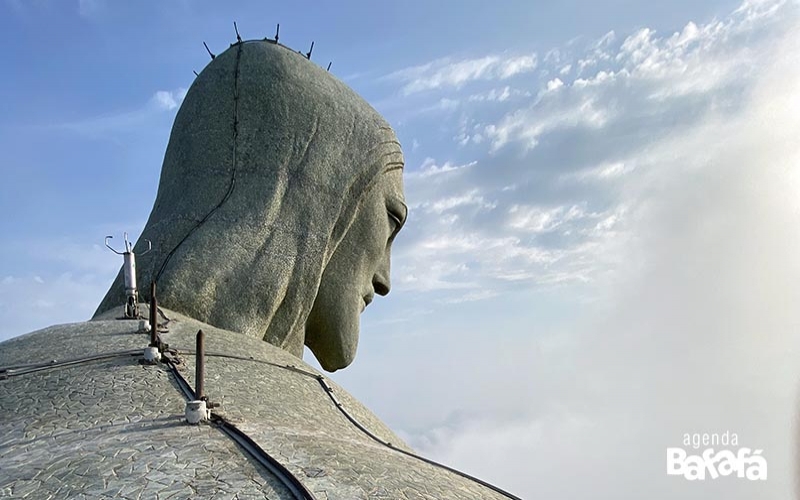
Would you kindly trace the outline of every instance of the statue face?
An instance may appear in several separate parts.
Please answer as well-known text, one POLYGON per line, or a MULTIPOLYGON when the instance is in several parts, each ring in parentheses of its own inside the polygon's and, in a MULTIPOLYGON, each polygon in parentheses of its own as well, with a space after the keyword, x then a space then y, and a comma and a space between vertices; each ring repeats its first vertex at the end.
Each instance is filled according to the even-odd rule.
POLYGON ((315 355, 324 369, 332 371, 348 366, 355 357, 358 342, 360 315, 376 294, 385 296, 390 290, 390 253, 393 240, 405 221, 407 210, 404 202, 402 178, 402 169, 395 169, 383 173, 362 198, 353 223, 334 253, 324 271, 316 298, 306 323, 305 342, 315 355))

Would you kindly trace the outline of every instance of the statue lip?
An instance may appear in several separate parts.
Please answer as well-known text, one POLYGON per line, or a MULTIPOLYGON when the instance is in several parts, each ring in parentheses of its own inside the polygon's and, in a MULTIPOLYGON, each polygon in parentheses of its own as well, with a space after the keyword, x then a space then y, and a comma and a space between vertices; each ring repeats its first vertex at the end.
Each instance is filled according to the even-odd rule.
POLYGON ((365 308, 373 301, 374 297, 374 293, 370 292, 362 298, 364 302, 364 308, 365 308))

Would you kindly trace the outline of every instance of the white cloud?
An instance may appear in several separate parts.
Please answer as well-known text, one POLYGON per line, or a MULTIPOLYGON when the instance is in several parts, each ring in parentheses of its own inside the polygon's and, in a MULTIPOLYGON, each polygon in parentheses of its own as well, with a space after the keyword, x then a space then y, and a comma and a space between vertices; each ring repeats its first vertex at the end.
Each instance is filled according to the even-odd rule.
POLYGON ((486 289, 476 289, 463 294, 441 299, 439 302, 447 304, 458 304, 466 302, 474 302, 489 299, 497 296, 498 292, 486 289))
POLYGON ((615 31, 611 30, 598 39, 595 43, 593 47, 595 51, 601 50, 600 51, 604 50, 610 46, 616 39, 616 35, 615 31))
POLYGON ((529 72, 535 69, 537 65, 537 59, 535 55, 530 56, 523 56, 511 58, 500 64, 497 73, 498 79, 506 79, 521 73, 529 72))
POLYGON ((511 206, 508 212, 510 216, 508 222, 509 227, 527 232, 538 233, 551 231, 567 222, 583 218, 587 216, 582 208, 576 205, 570 207, 562 206, 547 209, 536 206, 523 206, 515 204, 511 206))
POLYGON ((411 206, 412 209, 420 208, 427 211, 437 214, 441 214, 446 211, 467 206, 474 206, 480 209, 489 210, 495 208, 496 202, 487 201, 484 196, 480 195, 478 189, 473 189, 469 191, 455 196, 443 198, 438 200, 421 203, 411 206))
POLYGON ((171 91, 160 90, 155 93, 152 100, 161 108, 167 110, 172 110, 178 107, 185 97, 188 89, 183 88, 179 88, 171 91))
POLYGON ((570 181, 575 180, 580 182, 607 181, 620 178, 633 171, 636 166, 632 159, 627 161, 607 161, 595 166, 590 167, 574 172, 563 174, 558 178, 562 181, 570 181))
MULTIPOLYGON (((557 283, 584 282, 591 280, 593 263, 587 263, 585 257, 597 249, 582 243, 568 248, 550 249, 528 240, 523 236, 516 236, 502 231, 473 229, 465 233, 463 224, 459 227, 438 222, 435 231, 417 240, 396 254, 395 260, 398 264, 398 285, 396 289, 402 292, 468 289, 468 293, 437 299, 444 303, 459 303, 471 298, 475 300, 494 297, 504 292, 506 287, 494 288, 492 282, 528 282, 531 286, 557 283), (492 290, 491 295, 485 295, 485 290, 492 290)), ((562 219, 585 217, 574 215, 581 212, 576 208, 561 215, 562 219)), ((597 233, 589 236, 596 240, 602 239, 603 235, 597 233)), ((518 228, 524 232, 528 228, 518 228)))
POLYGON ((519 95, 520 91, 513 90, 508 86, 492 89, 487 92, 480 93, 471 95, 468 97, 468 101, 477 102, 481 102, 485 101, 492 102, 502 102, 508 100, 512 95, 519 95))
POLYGON ((778 12, 782 8, 787 4, 787 0, 744 0, 740 6, 733 13, 740 16, 743 20, 743 24, 747 27, 761 20, 773 18, 778 12))
MULTIPOLYGON (((589 45, 588 51, 601 65, 594 74, 568 82, 557 77, 549 80, 550 91, 530 92, 544 80, 528 82, 530 91, 523 85, 493 87, 463 99, 454 139, 461 145, 471 144, 470 156, 484 143, 491 154, 480 159, 481 169, 469 168, 476 163, 451 160, 442 164, 427 158, 420 169, 408 172, 408 194, 417 227, 406 234, 408 249, 399 251, 396 260, 419 281, 432 266, 440 270, 423 288, 428 291, 466 286, 470 290, 492 290, 502 296, 510 288, 498 285, 498 281, 526 288, 555 285, 592 284, 617 275, 619 265, 639 270, 638 260, 625 258, 619 249, 637 237, 631 228, 639 222, 641 206, 622 195, 659 167, 659 145, 719 113, 734 113, 738 108, 729 106, 696 108, 695 95, 707 102, 742 99, 758 73, 759 65, 747 69, 748 78, 733 78, 728 70, 718 74, 712 69, 755 64, 753 47, 769 47, 774 36, 763 28, 771 22, 769 17, 737 14, 732 17, 703 24, 692 22, 676 33, 664 37, 645 28, 624 38, 610 32, 589 45), (588 151, 566 164, 558 151, 532 152, 550 134, 572 150, 588 151), (492 99, 502 113, 495 122, 486 120, 477 107, 468 105, 492 99), (714 74, 706 75, 706 85, 692 87, 690 95, 680 89, 705 67, 714 74), (536 93, 527 106, 509 105, 503 94, 520 95, 536 93), (500 150, 512 144, 521 145, 521 154, 511 161, 500 150), (746 22, 754 32, 743 30, 746 22)), ((559 52, 558 67, 563 68, 569 54, 567 50, 559 52)), ((761 4, 758 13, 771 10, 761 4)))
POLYGON ((494 55, 473 59, 455 60, 448 58, 439 59, 422 65, 403 69, 388 75, 388 79, 404 82, 401 90, 402 94, 407 95, 419 92, 445 88, 459 88, 470 82, 478 80, 504 80, 520 74, 533 71, 537 65, 537 56, 533 55, 505 56, 494 55))
MULTIPOLYGON (((544 91, 523 108, 515 107, 498 120, 488 125, 484 135, 490 139, 493 152, 515 142, 525 149, 536 148, 542 136, 553 132, 578 128, 605 129, 626 119, 644 120, 664 111, 665 107, 694 106, 698 116, 711 106, 727 105, 724 91, 734 94, 758 77, 756 68, 764 52, 771 50, 769 30, 781 31, 781 19, 790 18, 797 7, 782 1, 747 2, 728 18, 701 24, 689 21, 682 30, 669 35, 662 35, 649 28, 643 28, 626 37, 615 47, 617 35, 611 31, 589 46, 586 53, 569 64, 577 64, 579 77, 571 82, 551 78, 544 91), (557 96, 549 91, 559 89, 557 96)), ((565 68, 562 57, 558 67, 565 68)))
POLYGON ((562 81, 558 78, 555 78, 549 81, 548 80, 546 87, 547 91, 552 91, 556 90, 564 85, 562 81))
MULTIPOLYGON (((462 262, 449 262, 445 260, 429 261, 426 266, 408 265, 399 265, 398 280, 399 288, 407 291, 424 292, 447 290, 460 290, 478 287, 475 282, 464 279, 464 274, 468 269, 462 262)), ((447 242, 434 242, 425 243, 421 246, 427 250, 443 247, 447 242)))
POLYGON ((496 124, 487 125, 484 130, 485 135, 492 140, 491 150, 496 151, 511 142, 519 142, 526 149, 532 149, 538 145, 540 137, 544 134, 558 130, 580 127, 601 128, 613 117, 614 111, 595 97, 591 95, 579 95, 577 99, 570 99, 557 103, 550 101, 546 104, 532 106, 531 108, 514 111, 507 115, 496 124))
POLYGON ((438 166, 433 158, 426 158, 421 166, 418 170, 411 171, 405 174, 407 178, 424 178, 457 171, 471 167, 477 164, 477 161, 474 161, 459 165, 457 165, 451 162, 447 162, 438 166))
POLYGON ((444 98, 439 99, 439 108, 443 110, 452 110, 456 109, 459 105, 459 101, 454 99, 444 98))
MULTIPOLYGON (((491 194, 507 224, 464 218, 452 232, 430 231, 436 243, 427 248, 414 244, 408 253, 421 253, 415 272, 425 273, 424 260, 464 265, 440 277, 440 284, 453 283, 453 276, 472 286, 432 296, 457 308, 458 298, 487 289, 499 294, 458 308, 467 319, 454 325, 431 325, 424 352, 415 351, 418 366, 434 366, 392 385, 414 409, 400 415, 407 439, 424 453, 496 483, 521 496, 624 498, 670 498, 792 498, 798 383, 800 304, 800 147, 794 136, 800 127, 800 45, 795 24, 759 56, 752 80, 744 80, 737 108, 709 108, 700 118, 666 109, 652 119, 650 128, 667 127, 663 134, 629 133, 613 148, 597 152, 591 162, 569 173, 555 168, 551 178, 572 181, 567 188, 590 189, 586 206, 572 203, 562 183, 527 195, 519 173, 544 168, 535 158, 542 151, 528 152, 514 176, 516 189, 504 191, 505 178, 491 194), (681 444, 683 433, 736 431, 742 446, 763 449, 769 463, 769 481, 674 481, 664 473, 664 449, 681 444), (592 287, 595 302, 578 301, 573 287, 560 302, 552 288, 545 294, 523 291, 522 285, 575 283, 582 275, 592 287), (536 238, 569 230, 581 237, 575 242, 537 247, 536 238), (553 325, 545 318, 552 301, 578 319, 553 325), (547 259, 515 259, 514 252, 533 252, 538 248, 547 259), (463 359, 492 360, 460 370, 463 359), (619 151, 625 141, 633 141, 632 153, 619 151), (557 199, 553 204, 536 203, 541 195, 557 199), (528 229, 534 240, 511 235, 528 229), (447 378, 455 369, 461 374, 457 382, 447 378), (607 209, 591 209, 605 198, 607 209), (575 205, 571 222, 563 220, 575 205)), ((481 158, 481 169, 470 173, 483 190, 504 163, 481 158)), ((636 124, 637 107, 622 106, 616 119, 636 124)), ((699 92, 719 95, 726 81, 699 92)), ((433 314, 407 330, 419 329, 435 319, 433 314)))

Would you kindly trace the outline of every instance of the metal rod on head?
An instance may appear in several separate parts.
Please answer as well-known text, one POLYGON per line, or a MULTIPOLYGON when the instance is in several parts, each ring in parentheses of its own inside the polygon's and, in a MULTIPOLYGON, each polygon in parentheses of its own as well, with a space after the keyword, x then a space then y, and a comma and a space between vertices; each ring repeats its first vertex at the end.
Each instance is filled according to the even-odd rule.
POLYGON ((148 253, 152 250, 152 242, 151 244, 150 240, 144 239, 145 242, 146 240, 148 247, 149 248, 145 251, 138 254, 138 255, 142 256, 148 253))
POLYGON ((328 65, 326 71, 329 71, 331 67, 332 64, 332 60, 328 65))
POLYGON ((196 77, 199 76, 199 75, 194 69, 193 72, 196 77))
POLYGON ((311 60, 310 59, 311 55, 313 51, 314 45, 314 41, 312 41, 310 49, 306 54, 307 59, 311 60))
POLYGON ((236 33, 237 40, 240 44, 242 42, 242 38, 240 36, 236 22, 234 21, 233 25, 236 33))
POLYGON ((203 42, 203 44, 206 49, 212 60, 214 60, 216 56, 212 53, 206 43, 207 42, 203 42))
POLYGON ((150 309, 149 314, 150 328, 150 347, 158 347, 157 334, 158 336, 157 327, 157 310, 156 287, 156 281, 151 281, 150 302, 150 309))
POLYGON ((122 255, 124 254, 123 252, 119 252, 115 250, 108 244, 108 240, 111 239, 113 239, 113 236, 106 236, 105 239, 105 246, 111 250, 113 252, 118 255, 122 255))
POLYGON ((278 43, 279 37, 280 24, 278 23, 277 25, 275 37, 275 43, 278 43))
POLYGON ((196 372, 195 376, 196 382, 195 394, 196 400, 205 400, 204 389, 204 366, 205 362, 204 343, 204 334, 202 330, 199 330, 196 336, 196 372))

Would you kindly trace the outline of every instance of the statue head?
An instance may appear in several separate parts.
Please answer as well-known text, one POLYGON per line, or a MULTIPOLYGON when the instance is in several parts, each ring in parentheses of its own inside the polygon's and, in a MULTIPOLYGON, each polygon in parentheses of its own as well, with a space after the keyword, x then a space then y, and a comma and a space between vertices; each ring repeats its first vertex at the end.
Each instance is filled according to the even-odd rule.
MULTIPOLYGON (((238 42, 216 57, 195 80, 177 114, 164 160, 155 204, 139 240, 150 239, 154 251, 136 258, 141 297, 148 299, 150 280, 157 280, 159 304, 212 325, 263 339, 301 357, 305 343, 326 370, 332 371, 350 365, 357 347, 360 314, 376 295, 386 295, 390 290, 389 265, 391 243, 406 218, 402 181, 403 155, 393 131, 373 108, 335 77, 301 55, 271 41, 238 42)), ((101 313, 126 302, 120 273, 97 310, 101 313)))

